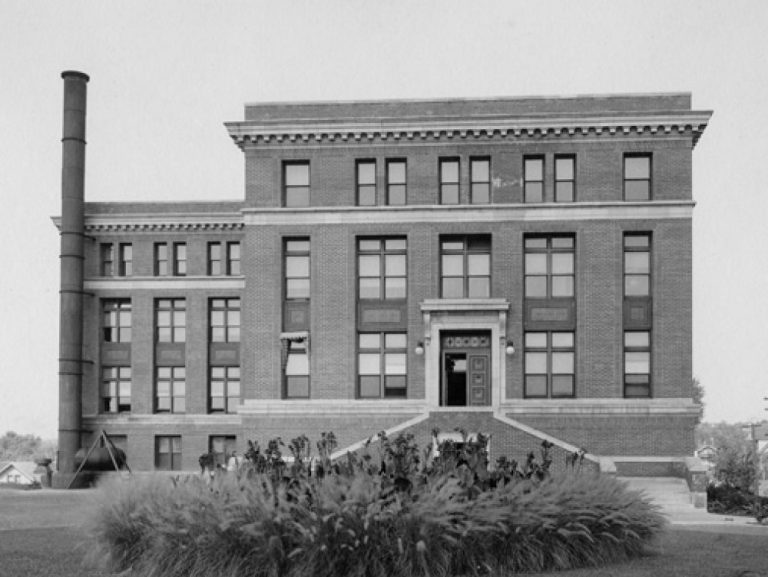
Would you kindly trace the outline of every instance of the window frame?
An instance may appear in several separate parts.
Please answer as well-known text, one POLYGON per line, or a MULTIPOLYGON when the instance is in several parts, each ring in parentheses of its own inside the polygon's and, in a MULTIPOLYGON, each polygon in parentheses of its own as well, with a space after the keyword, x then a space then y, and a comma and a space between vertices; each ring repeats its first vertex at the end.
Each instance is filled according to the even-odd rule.
POLYGON ((154 242, 153 259, 153 268, 154 276, 169 276, 171 268, 169 266, 170 258, 168 242, 154 242))
POLYGON ((208 321, 209 333, 208 337, 210 343, 241 343, 241 338, 242 316, 241 301, 240 297, 210 297, 208 303, 208 321), (214 318, 218 312, 224 313, 222 314, 223 323, 215 323, 214 318), (230 313, 237 312, 237 322, 230 322, 230 313), (217 329, 223 331, 224 339, 216 338, 216 333, 217 329))
POLYGON ((133 261, 132 254, 133 256, 132 243, 118 243, 118 276, 124 277, 133 275, 133 261))
POLYGON ((643 202, 653 200, 653 155, 649 152, 626 152, 623 156, 623 200, 629 202, 643 202), (648 162, 648 173, 646 178, 629 178, 627 174, 627 161, 634 158, 645 158, 648 162), (628 183, 635 183, 638 182, 647 182, 647 198, 628 198, 628 183))
POLYGON ((309 353, 308 338, 303 339, 287 339, 286 360, 283 369, 283 399, 309 399, 311 396, 311 371, 309 353), (293 356, 297 357, 304 356, 301 368, 306 367, 306 372, 292 374, 288 374, 292 364, 290 359, 293 356), (296 394, 292 393, 292 380, 298 383, 302 381, 302 394, 296 394))
POLYGON ((101 326, 102 330, 101 337, 102 342, 109 343, 132 343, 132 304, 131 299, 118 298, 120 299, 102 299, 101 316, 101 326), (114 314, 115 324, 108 324, 107 321, 110 314, 114 314), (108 329, 110 335, 116 334, 116 340, 106 338, 107 334, 108 329), (128 315, 128 324, 123 326, 124 315, 128 315), (127 338, 123 338, 125 330, 127 333, 127 338))
POLYGON ((242 258, 241 245, 240 241, 228 241, 226 244, 226 270, 225 272, 227 276, 238 276, 242 275, 242 258))
POLYGON ((309 237, 285 237, 283 240, 283 301, 297 301, 304 302, 311 300, 311 267, 312 263, 311 258, 311 242, 309 237), (307 272, 306 276, 288 276, 289 272, 288 261, 289 258, 305 258, 307 259, 307 272), (306 296, 289 296, 289 290, 290 280, 307 279, 307 287, 306 296), (307 242, 307 249, 291 249, 289 244, 300 242, 307 242))
POLYGON ((403 236, 384 236, 382 237, 358 237, 356 258, 357 272, 357 300, 362 301, 383 301, 392 302, 407 300, 408 290, 408 270, 407 237, 403 236), (404 275, 387 275, 387 256, 403 256, 405 260, 404 275), (361 259, 367 256, 377 256, 379 260, 378 276, 362 275, 361 259), (400 297, 387 297, 387 279, 404 279, 404 295, 400 297), (363 297, 361 288, 363 279, 374 279, 378 279, 378 287, 379 297, 363 297), (387 248, 387 241, 403 241, 405 244, 404 248, 387 248), (376 241, 380 244, 378 250, 361 248, 363 243, 376 241))
POLYGON ((523 337, 524 342, 523 369, 523 396, 527 399, 545 399, 576 398, 577 351, 575 330, 525 330, 523 337), (572 372, 554 372, 554 359, 556 354, 570 354, 572 359, 572 372), (546 363, 546 373, 529 372, 529 358, 531 354, 545 355, 546 363), (571 394, 554 394, 554 387, 555 377, 571 376, 571 394), (542 395, 529 394, 529 377, 545 377, 546 393, 542 395), (556 346, 554 335, 571 335, 571 346, 556 346), (546 342, 544 347, 529 344, 529 335, 545 335, 546 342))
POLYGON ((468 235, 443 235, 439 236, 440 298, 473 299, 484 299, 491 298, 493 293, 492 276, 493 268, 492 264, 493 246, 492 234, 470 234, 468 235), (488 255, 488 275, 476 275, 470 274, 470 255, 488 255), (444 256, 457 256, 462 255, 462 275, 446 275, 444 260, 444 256), (446 296, 445 285, 446 279, 455 279, 462 278, 462 296, 446 296), (471 279, 487 278, 487 294, 478 296, 471 293, 471 279), (443 244, 451 242, 455 243, 459 241, 463 243, 463 249, 445 249, 443 244), (487 250, 470 247, 473 242, 487 244, 487 250))
POLYGON ((461 204, 461 163, 459 157, 439 157, 439 204, 444 205, 456 205, 461 204), (446 181, 445 178, 446 165, 455 165, 456 169, 456 181, 446 181), (450 187, 455 187, 455 201, 446 201, 446 191, 450 187))
POLYGON ((309 160, 287 160, 282 162, 282 182, 283 206, 287 208, 303 208, 311 206, 311 172, 309 160), (289 184, 288 179, 289 167, 297 167, 301 166, 306 168, 306 184, 289 184), (301 202, 295 202, 294 193, 305 191, 299 198, 301 202))
POLYGON ((207 244, 207 274, 210 276, 220 276, 224 275, 223 243, 220 241, 209 241, 207 244))
POLYGON ((576 185, 577 181, 576 164, 576 154, 556 154, 554 158, 554 198, 555 202, 561 202, 565 203, 572 202, 576 202, 577 196, 577 192, 576 185), (571 163, 571 171, 572 179, 560 178, 558 167, 558 161, 562 161, 568 159, 571 163), (571 198, 567 199, 560 199, 560 183, 571 183, 571 198))
POLYGON ((566 233, 564 234, 525 234, 523 240, 523 270, 524 278, 523 293, 525 299, 576 299, 576 239, 575 234, 566 233), (572 273, 553 273, 554 254, 571 254, 572 266, 572 273), (528 255, 541 254, 546 255, 546 273, 529 273, 528 255), (571 295, 554 295, 553 290, 555 278, 571 278, 571 295), (546 295, 537 295, 529 294, 529 279, 545 277, 546 295), (541 239, 546 240, 546 248, 528 247, 528 240, 541 239), (571 247, 553 247, 553 239, 571 239, 571 247))
POLYGON ((181 471, 183 459, 182 442, 182 435, 155 435, 155 470, 160 471, 181 471), (170 449, 166 452, 161 452, 161 444, 166 441, 167 441, 170 449), (167 467, 162 461, 162 455, 168 454, 168 458, 167 467))
POLYGON ((106 277, 110 277, 115 276, 115 252, 114 243, 101 243, 99 249, 100 253, 99 257, 100 275, 106 277))
POLYGON ((407 398, 408 394, 408 336, 406 331, 358 331, 357 336, 356 359, 356 398, 361 399, 398 399, 407 398), (378 373, 362 373, 362 355, 378 355, 378 373), (404 373, 387 373, 387 356, 395 356, 404 357, 404 373), (378 395, 363 395, 363 379, 370 379, 378 376, 378 395), (362 342, 364 336, 374 335, 378 336, 378 347, 365 347, 362 342), (404 341, 404 346, 387 346, 388 337, 403 337, 404 341), (395 379, 402 379, 403 386, 387 386, 388 377, 395 379), (398 391, 398 394, 388 394, 388 391, 398 391))
POLYGON ((355 164, 356 201, 357 206, 375 206, 378 204, 377 185, 377 163, 375 159, 365 158, 356 159, 355 164), (361 182, 361 166, 365 165, 372 165, 373 169, 373 182, 367 183, 361 182), (363 190, 372 191, 372 202, 362 203, 362 194, 363 190))
POLYGON ((209 435, 208 448, 208 452, 214 457, 214 466, 218 468, 226 468, 228 458, 237 448, 237 435, 209 435), (214 442, 221 442, 224 449, 222 452, 215 451, 214 442))
POLYGON ((186 315, 187 311, 186 302, 186 298, 164 297, 159 298, 155 298, 154 305, 155 337, 155 343, 185 343, 187 323, 186 315), (169 312, 169 324, 160 325, 160 313, 169 312), (161 329, 165 329, 170 331, 170 340, 161 337, 161 329), (177 323, 177 319, 183 313, 184 323, 177 323))
POLYGON ((480 156, 476 157, 470 157, 469 161, 470 167, 470 204, 492 204, 492 190, 491 183, 492 179, 491 172, 492 165, 490 156, 480 156), (475 165, 477 163, 487 163, 487 180, 477 180, 475 172, 476 172, 475 165), (477 201, 475 191, 476 185, 487 185, 487 200, 483 201, 477 201))
POLYGON ((652 233, 641 231, 636 232, 632 231, 628 231, 623 233, 623 295, 625 299, 633 299, 638 298, 642 299, 651 297, 653 292, 652 289, 653 278, 652 274, 653 268, 652 233), (647 253, 647 272, 643 273, 632 272, 628 272, 627 260, 630 253, 647 253), (635 293, 631 294, 627 292, 628 282, 631 277, 646 277, 647 291, 643 294, 639 294, 635 293), (627 238, 645 238, 647 241, 645 246, 627 246, 627 238))
POLYGON ((182 414, 186 413, 186 370, 185 366, 155 366, 154 399, 154 413, 182 414), (161 383, 168 383, 168 395, 163 395, 160 394, 161 383), (168 399, 168 408, 161 408, 161 399, 168 399))
POLYGON ((624 398, 652 398, 653 394, 653 381, 652 377, 653 373, 652 347, 653 343, 652 338, 653 334, 651 330, 625 330, 623 332, 623 394, 624 398), (647 373, 634 372, 630 373, 627 370, 629 364, 628 359, 628 355, 635 354, 647 354, 647 373), (629 333, 636 334, 643 334, 647 335, 647 344, 641 345, 627 344, 627 338, 629 333), (638 382, 632 383, 628 383, 628 375, 643 375, 647 377, 647 383, 642 383, 638 382), (628 387, 633 387, 638 388, 643 387, 647 388, 647 394, 628 394, 628 387))
POLYGON ((545 185, 546 165, 545 160, 545 156, 541 154, 536 154, 532 155, 527 155, 523 156, 523 203, 544 203, 546 198, 545 185), (530 179, 528 173, 528 163, 536 161, 541 163, 541 179, 530 179), (540 199, 536 200, 529 200, 529 186, 534 184, 538 184, 540 187, 540 199))
POLYGON ((173 276, 187 276, 187 242, 173 242, 172 250, 173 266, 173 276))
POLYGON ((107 414, 112 414, 127 413, 131 412, 132 374, 132 367, 127 365, 117 366, 101 366, 100 393, 100 413, 107 414), (116 371, 113 377, 107 378, 106 371, 116 371), (115 394, 111 394, 112 390, 111 383, 115 384, 114 390, 115 394), (105 394, 105 390, 109 384, 108 390, 109 395, 105 394), (127 386, 128 390, 126 395, 123 387, 127 386), (129 403, 122 403, 122 399, 127 399, 129 403), (116 400, 115 405, 111 403, 116 400))
POLYGON ((386 168, 386 188, 387 192, 386 197, 386 205, 393 206, 405 206, 408 202, 407 178, 408 166, 406 158, 391 158, 386 160, 385 166, 386 168), (392 165, 403 165, 403 178, 402 182, 395 182, 392 178, 392 165), (397 187, 402 187, 402 202, 393 202, 393 191, 397 187))
POLYGON ((213 414, 235 414, 240 403, 242 391, 242 371, 240 365, 211 365, 208 370, 208 413, 213 414), (214 395, 214 383, 222 383, 222 395, 214 395), (214 399, 222 399, 221 407, 215 406, 214 399), (233 388, 235 383, 237 383, 237 392, 233 394, 233 388))

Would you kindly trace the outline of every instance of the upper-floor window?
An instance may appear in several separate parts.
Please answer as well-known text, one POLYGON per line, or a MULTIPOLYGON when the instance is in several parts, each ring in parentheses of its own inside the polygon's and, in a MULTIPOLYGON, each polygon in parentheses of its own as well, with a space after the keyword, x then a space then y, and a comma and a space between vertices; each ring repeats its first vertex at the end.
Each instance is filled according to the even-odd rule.
POLYGON ((186 339, 186 301, 182 298, 177 299, 157 299, 155 303, 156 309, 156 330, 157 342, 164 343, 183 343, 186 339))
POLYGON ((576 177, 575 170, 575 156, 571 155, 557 155, 555 158, 555 202, 573 202, 575 199, 576 177))
POLYGON ((223 413, 235 413, 240 400, 240 367, 236 366, 214 366, 210 368, 209 399, 209 411, 223 413))
POLYGON ((651 397, 651 344, 649 331, 624 331, 624 397, 651 397))
POLYGON ((127 343, 131 342, 132 332, 132 318, 131 301, 126 299, 103 300, 103 319, 102 326, 104 342, 119 343, 127 343))
POLYGON ((240 342, 240 327, 241 323, 240 308, 240 298, 215 298, 210 300, 210 342, 240 342))
POLYGON ((102 411, 111 413, 128 412, 131 410, 131 367, 125 366, 118 366, 110 367, 102 367, 101 397, 102 403, 102 411))
POLYGON ((103 276, 114 276, 114 247, 112 243, 102 243, 100 246, 100 274, 103 276))
POLYGON ((285 241, 284 249, 285 269, 285 298, 288 300, 300 299, 305 300, 310 298, 310 243, 309 239, 289 239, 285 241))
POLYGON ((356 164, 357 205, 362 206, 374 206, 377 204, 376 193, 376 160, 358 160, 356 164))
POLYGON ((182 470, 182 445, 180 436, 157 436, 155 439, 155 468, 158 470, 182 470))
POLYGON ((169 262, 168 243, 154 243, 154 274, 157 276, 165 276, 169 274, 169 262))
POLYGON ((184 413, 186 410, 186 380, 185 367, 178 366, 170 367, 162 366, 156 368, 155 399, 155 408, 156 412, 184 413))
POLYGON ((491 239, 490 235, 473 235, 471 236, 446 236, 440 238, 441 262, 441 298, 490 298, 490 271, 491 239))
POLYGON ((174 276, 185 276, 187 273, 187 250, 186 243, 173 243, 173 272, 174 276))
POLYGON ((284 370, 284 394, 285 398, 309 398, 310 371, 307 344, 308 342, 306 338, 286 339, 285 344, 287 348, 286 353, 286 360, 284 370))
POLYGON ((236 276, 241 275, 241 248, 239 240, 226 243, 227 250, 226 261, 226 274, 236 276))
POLYGON ((543 332, 526 332, 524 336, 525 346, 525 396, 530 398, 571 397, 575 396, 575 355, 574 332, 543 332))
POLYGON ((525 298, 568 298, 574 296, 574 267, 575 256, 574 252, 575 240, 573 236, 526 236, 524 240, 525 258, 525 298))
POLYGON ((118 250, 118 276, 132 276, 132 243, 120 243, 118 250))
POLYGON ((358 240, 358 286, 360 299, 381 299, 386 300, 405 299, 407 295, 407 273, 406 254, 407 244, 405 238, 366 238, 358 240))
POLYGON ((651 196, 651 154, 632 154, 625 154, 624 159, 624 199, 627 201, 641 201, 650 200, 651 196))
POLYGON ((459 159, 440 159, 439 173, 440 177, 440 204, 458 204, 459 200, 460 178, 459 159))
POLYGON ((473 158, 470 162, 471 196, 471 203, 476 204, 488 204, 490 200, 490 159, 486 158, 473 158))
POLYGON ((223 275, 223 267, 222 242, 208 242, 208 274, 213 276, 223 275))
POLYGON ((407 388, 407 339, 405 333, 359 333, 358 338, 358 396, 362 398, 405 397, 407 388))
POLYGON ((529 203, 540 203, 544 201, 544 158, 541 156, 524 157, 524 202, 529 203))
POLYGON ((624 297, 650 297, 651 284, 650 279, 651 274, 650 259, 650 235, 646 233, 626 233, 624 237, 624 297))
POLYGON ((286 207, 306 207, 310 205, 310 166, 308 161, 292 161, 283 163, 284 203, 286 207))
POLYGON ((406 161, 399 159, 391 159, 386 162, 387 174, 387 205, 406 205, 406 161))

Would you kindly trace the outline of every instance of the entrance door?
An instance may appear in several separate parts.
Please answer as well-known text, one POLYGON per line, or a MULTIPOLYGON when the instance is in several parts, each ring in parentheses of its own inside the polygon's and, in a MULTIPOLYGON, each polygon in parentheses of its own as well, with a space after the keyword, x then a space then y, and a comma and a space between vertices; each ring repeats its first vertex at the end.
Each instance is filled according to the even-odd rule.
POLYGON ((484 333, 447 333, 441 336, 442 377, 441 396, 440 403, 444 406, 490 406, 490 389, 491 385, 490 362, 490 334, 484 333))

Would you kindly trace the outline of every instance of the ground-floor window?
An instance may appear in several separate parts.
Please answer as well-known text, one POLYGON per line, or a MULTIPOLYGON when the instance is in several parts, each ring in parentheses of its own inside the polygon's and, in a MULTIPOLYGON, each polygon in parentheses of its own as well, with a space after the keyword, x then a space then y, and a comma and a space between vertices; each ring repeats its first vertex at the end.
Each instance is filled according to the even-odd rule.
POLYGON ((182 449, 181 436, 157 436, 155 439, 155 466, 156 470, 161 470, 174 471, 182 469, 182 449))

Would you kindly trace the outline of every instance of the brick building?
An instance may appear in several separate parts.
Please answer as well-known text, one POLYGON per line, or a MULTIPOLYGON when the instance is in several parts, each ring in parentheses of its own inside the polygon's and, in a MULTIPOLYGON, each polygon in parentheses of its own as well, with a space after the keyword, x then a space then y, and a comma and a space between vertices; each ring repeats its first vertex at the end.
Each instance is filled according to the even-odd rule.
POLYGON ((433 429, 491 434, 490 452, 519 458, 546 438, 561 452, 585 447, 594 462, 611 463, 628 472, 667 473, 694 451, 693 431, 699 409, 692 401, 692 151, 711 113, 692 110, 689 94, 359 102, 247 104, 244 120, 225 124, 245 158, 245 198, 232 202, 85 203, 82 325, 81 444, 103 429, 125 448, 133 470, 194 470, 201 452, 243 451, 247 439, 292 438, 304 433, 315 441, 322 431, 334 431, 344 451, 382 430, 413 432, 423 446, 430 442, 433 429))

